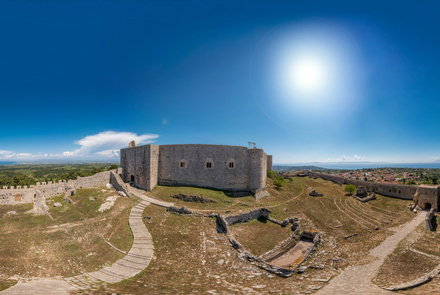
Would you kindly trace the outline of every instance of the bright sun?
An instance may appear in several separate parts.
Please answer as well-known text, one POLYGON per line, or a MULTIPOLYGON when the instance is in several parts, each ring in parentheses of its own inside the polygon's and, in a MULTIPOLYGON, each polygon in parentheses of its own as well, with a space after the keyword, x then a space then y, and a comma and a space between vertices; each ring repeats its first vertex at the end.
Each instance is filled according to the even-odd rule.
POLYGON ((321 90, 324 85, 325 79, 325 70, 323 65, 320 61, 308 58, 309 59, 302 59, 296 62, 292 66, 292 81, 296 90, 303 93, 313 93, 321 90))

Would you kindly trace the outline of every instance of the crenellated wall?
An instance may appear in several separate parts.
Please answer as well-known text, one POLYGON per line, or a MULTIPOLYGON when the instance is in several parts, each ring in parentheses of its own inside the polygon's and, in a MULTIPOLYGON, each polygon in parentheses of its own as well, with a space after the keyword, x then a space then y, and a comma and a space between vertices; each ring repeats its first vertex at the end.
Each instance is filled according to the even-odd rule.
POLYGON ((22 186, 12 187, 3 186, 3 189, 0 189, 0 205, 10 205, 28 203, 33 203, 37 195, 37 189, 43 198, 49 198, 61 195, 65 192, 68 187, 75 188, 90 188, 104 186, 108 183, 110 183, 110 175, 111 171, 104 171, 88 177, 79 177, 75 180, 68 180, 70 181, 61 180, 57 183, 47 182, 39 182, 35 185, 28 186, 22 186))

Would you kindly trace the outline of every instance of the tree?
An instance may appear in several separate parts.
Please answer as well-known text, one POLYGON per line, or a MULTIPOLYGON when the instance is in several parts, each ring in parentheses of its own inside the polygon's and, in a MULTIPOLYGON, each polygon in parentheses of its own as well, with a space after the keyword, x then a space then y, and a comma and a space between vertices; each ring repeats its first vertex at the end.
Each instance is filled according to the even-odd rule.
POLYGON ((276 176, 275 179, 274 184, 277 188, 279 190, 280 188, 285 186, 285 182, 284 178, 280 176, 276 176))
POLYGON ((113 170, 118 168, 118 166, 114 164, 113 164, 107 169, 109 170, 113 170))
POLYGON ((350 185, 346 185, 344 188, 344 191, 350 193, 352 196, 353 192, 357 191, 356 190, 356 186, 349 184, 350 185))
POLYGON ((276 177, 276 173, 272 170, 268 170, 267 173, 267 177, 272 178, 276 177))
POLYGON ((411 179, 407 181, 406 184, 409 185, 414 185, 417 183, 413 180, 411 179))

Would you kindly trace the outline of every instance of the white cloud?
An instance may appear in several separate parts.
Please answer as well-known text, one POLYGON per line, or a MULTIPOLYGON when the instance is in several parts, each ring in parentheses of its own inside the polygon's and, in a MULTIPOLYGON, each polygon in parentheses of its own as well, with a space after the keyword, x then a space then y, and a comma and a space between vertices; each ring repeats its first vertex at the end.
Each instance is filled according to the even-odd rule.
POLYGON ((73 151, 69 151, 63 152, 63 156, 67 157, 78 156, 91 156, 95 155, 107 157, 119 157, 119 149, 126 147, 130 141, 135 140, 139 144, 145 144, 152 143, 154 139, 158 138, 160 135, 152 134, 147 134, 139 135, 129 132, 122 132, 106 131, 93 135, 87 136, 75 143, 81 146, 80 148, 73 151))
POLYGON ((96 154, 106 157, 119 157, 119 150, 117 149, 113 150, 107 150, 99 152, 96 152, 96 154))
POLYGON ((430 156, 432 157, 428 157, 433 161, 436 161, 440 159, 440 157, 436 156, 430 156))
POLYGON ((8 157, 10 155, 14 153, 13 151, 1 150, 0 151, 0 159, 4 159, 8 157))
POLYGON ((0 159, 9 159, 7 160, 15 159, 28 159, 33 157, 35 156, 30 153, 16 153, 12 151, 0 150, 0 159))
POLYGON ((354 154, 354 156, 352 157, 348 157, 350 156, 343 155, 339 158, 329 158, 324 162, 335 162, 352 161, 358 161, 365 160, 365 158, 354 154))

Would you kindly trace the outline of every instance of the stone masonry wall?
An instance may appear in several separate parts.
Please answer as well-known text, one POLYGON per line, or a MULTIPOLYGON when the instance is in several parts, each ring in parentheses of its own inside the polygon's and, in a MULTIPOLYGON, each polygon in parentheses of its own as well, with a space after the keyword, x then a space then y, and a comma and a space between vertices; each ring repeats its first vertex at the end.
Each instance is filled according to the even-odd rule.
POLYGON ((271 155, 267 155, 267 171, 272 170, 273 170, 273 156, 271 155))
POLYGON ((157 145, 145 145, 136 147, 121 149, 121 157, 122 179, 126 182, 130 182, 134 179, 134 185, 142 189, 151 190, 157 185, 159 146, 157 145))
POLYGON ((48 183, 43 182, 43 183, 38 182, 36 185, 26 186, 9 187, 5 186, 0 191, 0 205, 11 205, 27 203, 33 203, 38 191, 42 197, 49 198, 61 195, 66 192, 66 187, 79 188, 89 188, 103 186, 110 182, 110 171, 104 171, 106 172, 101 172, 89 177, 79 177, 75 180, 70 180, 67 182, 64 180, 57 183, 48 182, 48 183))
POLYGON ((429 203, 434 208, 438 211, 439 205, 439 190, 438 186, 423 186, 409 185, 385 183, 367 182, 369 181, 347 179, 339 176, 316 172, 309 171, 307 176, 315 178, 320 178, 340 184, 351 184, 357 186, 365 186, 369 192, 374 192, 386 196, 408 200, 415 200, 416 192, 418 196, 418 203, 424 208, 425 204, 429 203))
POLYGON ((88 177, 79 177, 75 180, 69 180, 67 183, 68 186, 78 189, 79 188, 90 188, 104 186, 110 182, 110 175, 111 171, 104 171, 88 177))
POLYGON ((266 155, 262 149, 247 149, 246 147, 215 145, 201 145, 191 144, 189 145, 163 145, 159 146, 159 184, 168 185, 183 185, 205 187, 227 190, 254 190, 265 187, 266 177, 266 155), (212 168, 207 168, 207 162, 212 164, 212 168), (230 162, 235 166, 232 168, 228 167, 230 162), (182 161, 185 163, 184 167, 180 167, 182 161))

